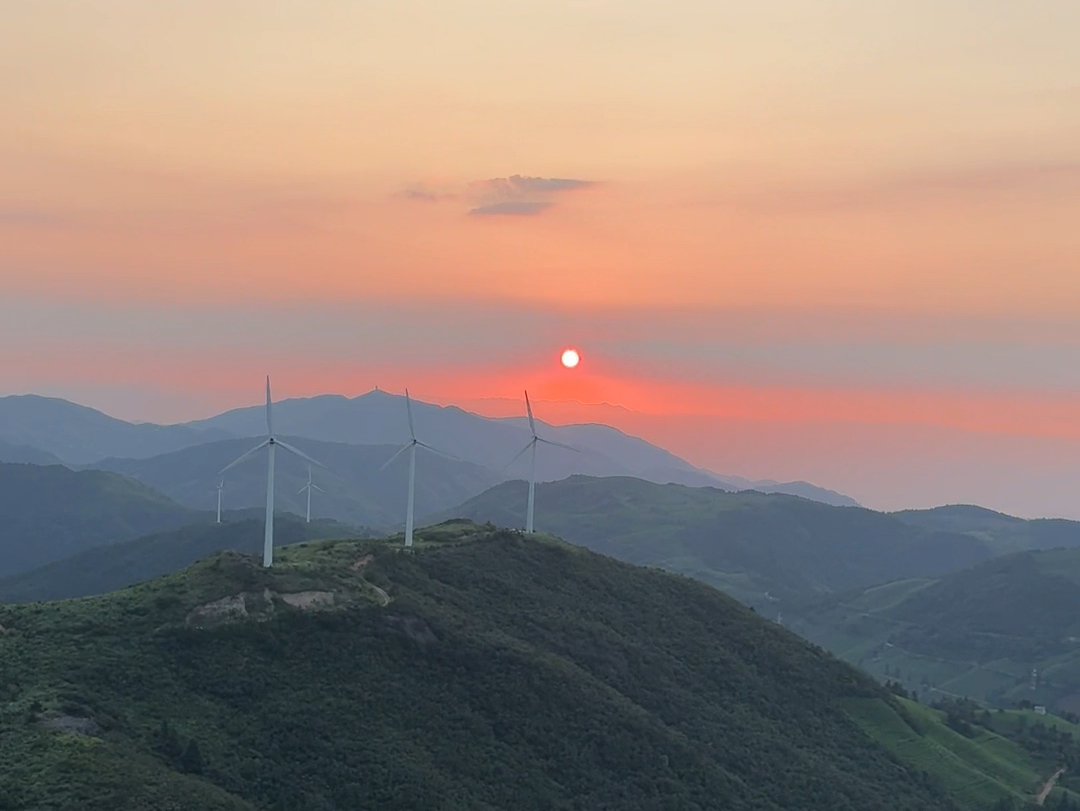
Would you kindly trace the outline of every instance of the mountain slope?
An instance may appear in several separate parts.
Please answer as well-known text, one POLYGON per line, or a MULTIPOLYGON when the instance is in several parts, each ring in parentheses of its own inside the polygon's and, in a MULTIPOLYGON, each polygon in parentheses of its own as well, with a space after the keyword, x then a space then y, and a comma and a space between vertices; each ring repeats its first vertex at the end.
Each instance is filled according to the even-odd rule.
POLYGON ((921 694, 954 694, 1005 706, 1024 699, 1065 711, 1080 711, 1080 548, 1010 554, 935 580, 897 584, 823 600, 792 623, 800 632, 883 678, 894 678, 921 694), (874 594, 888 590, 891 596, 879 600, 874 594))
MULTIPOLYGON (((403 523, 406 508, 408 460, 404 455, 384 469, 383 465, 397 452, 398 446, 360 446, 310 440, 286 435, 284 439, 328 467, 313 470, 313 479, 325 492, 312 494, 312 517, 323 517, 369 527, 393 527, 403 523)), ((251 439, 236 439, 203 444, 148 459, 105 459, 95 465, 140 480, 184 504, 206 510, 216 507, 217 472, 259 442, 251 439)), ((446 509, 488 489, 504 477, 480 466, 419 450, 417 460, 415 507, 417 516, 446 509)), ((266 481, 266 455, 262 452, 226 473, 223 502, 229 508, 256 507, 265 503, 266 481)), ((275 460, 276 504, 279 509, 302 515, 306 512, 306 498, 297 491, 307 482, 308 463, 286 452, 278 452, 275 460)))
POLYGON ((58 560, 99 544, 125 540, 154 531, 178 527, 195 519, 193 512, 144 485, 115 473, 100 471, 74 471, 66 467, 0 463, 0 535, 4 543, 4 553, 0 558, 0 578, 58 560))
MULTIPOLYGON (((221 551, 261 554, 264 537, 264 521, 261 517, 236 519, 236 513, 225 513, 225 523, 195 524, 122 542, 100 545, 38 568, 0 579, 0 602, 30 602, 55 600, 102 594, 177 571, 201 559, 221 551)), ((293 544, 312 539, 347 536, 354 532, 348 527, 331 521, 306 522, 294 515, 276 514, 274 526, 275 545, 293 544)))
POLYGON ((226 437, 231 434, 214 429, 205 430, 181 425, 164 426, 151 424, 136 424, 113 418, 93 409, 60 399, 30 395, 0 396, 0 439, 12 444, 29 446, 45 451, 70 464, 87 464, 109 456, 148 457, 196 444, 226 437))
MULTIPOLYGON (((655 484, 636 479, 575 477, 537 486, 536 526, 594 550, 634 563, 657 566, 699 577, 756 606, 766 602, 765 591, 773 598, 802 597, 815 592, 845 590, 901 577, 933 576, 985 560, 990 554, 983 541, 961 534, 915 529, 889 516, 861 508, 838 508, 790 496, 655 484)), ((455 516, 510 526, 522 526, 527 496, 526 483, 518 481, 501 484, 451 511, 455 516)))
POLYGON ((178 807, 416 809, 777 809, 952 809, 934 782, 906 767, 861 732, 842 707, 848 699, 889 700, 872 681, 700 583, 625 565, 550 541, 467 527, 407 554, 376 543, 313 543, 282 551, 280 567, 265 571, 249 558, 223 554, 173 576, 104 597, 42 605, 0 607, 2 665, 7 702, 0 714, 0 797, 23 807, 149 808, 151 787, 172 780, 178 807), (113 793, 91 790, 106 782, 113 793))
POLYGON ((892 513, 898 519, 913 526, 934 530, 965 533, 986 541, 997 555, 1012 552, 1080 546, 1080 522, 1063 519, 1041 519, 1025 520, 980 507, 968 505, 950 505, 926 510, 909 510, 892 513))
POLYGON ((52 465, 62 464, 60 460, 52 454, 27 445, 19 445, 0 440, 0 463, 19 464, 52 465))

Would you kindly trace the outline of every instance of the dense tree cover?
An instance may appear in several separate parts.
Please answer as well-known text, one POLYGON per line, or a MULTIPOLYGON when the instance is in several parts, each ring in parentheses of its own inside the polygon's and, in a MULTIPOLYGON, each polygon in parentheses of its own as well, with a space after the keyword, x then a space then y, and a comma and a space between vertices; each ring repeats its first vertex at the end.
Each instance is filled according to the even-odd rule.
POLYGON ((888 694, 865 676, 699 582, 622 564, 558 542, 487 528, 441 527, 410 554, 375 542, 321 542, 282 550, 280 566, 264 571, 253 558, 226 552, 160 580, 96 598, 0 608, 0 808, 523 809, 947 809, 953 806, 933 780, 903 765, 859 731, 840 705, 848 699, 888 702, 888 694), (331 594, 322 611, 293 609, 281 595, 331 594), (230 595, 249 615, 231 620, 201 606, 230 595))
MULTIPOLYGON (((225 523, 196 524, 119 543, 101 545, 56 562, 0 581, 0 602, 27 602, 62 599, 100 594, 176 571, 216 552, 228 550, 261 554, 264 536, 264 520, 230 512, 224 515, 225 523)), ((353 533, 350 527, 331 521, 315 521, 308 523, 294 515, 276 514, 275 519, 275 543, 283 545, 319 538, 341 537, 353 533)))
POLYGON ((194 513, 148 487, 118 474, 100 471, 75 471, 59 465, 0 464, 0 538, 5 552, 0 558, 0 578, 64 558, 100 544, 127 540, 149 533, 178 527, 195 519, 194 513))
MULTIPOLYGON (((985 542, 969 535, 916 528, 888 515, 861 508, 835 507, 792 496, 654 484, 637 479, 572 476, 566 480, 538 485, 536 497, 536 525, 570 541, 629 562, 662 567, 700 578, 759 608, 767 602, 763 592, 785 599, 857 588, 902 577, 935 576, 986 560, 991 554, 985 542)), ((522 526, 526 500, 526 483, 518 481, 499 485, 453 511, 456 516, 508 526, 522 526)))

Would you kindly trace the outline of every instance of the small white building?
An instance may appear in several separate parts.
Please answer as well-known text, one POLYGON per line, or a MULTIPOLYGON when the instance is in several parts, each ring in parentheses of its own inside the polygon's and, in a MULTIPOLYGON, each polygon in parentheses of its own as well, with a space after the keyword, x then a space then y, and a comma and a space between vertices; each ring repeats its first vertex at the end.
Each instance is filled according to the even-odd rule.
POLYGON ((1036 715, 1040 715, 1044 716, 1047 714, 1047 710, 1045 706, 1039 705, 1034 705, 1034 711, 1036 715))

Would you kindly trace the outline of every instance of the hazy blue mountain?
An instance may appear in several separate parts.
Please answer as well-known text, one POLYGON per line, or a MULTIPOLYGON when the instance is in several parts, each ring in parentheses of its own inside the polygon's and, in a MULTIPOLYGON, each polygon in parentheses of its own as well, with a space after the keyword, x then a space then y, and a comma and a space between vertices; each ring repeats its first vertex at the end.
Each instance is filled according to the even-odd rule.
MULTIPOLYGON (((573 474, 600 476, 632 476, 654 482, 790 493, 837 505, 857 505, 851 498, 804 482, 782 483, 771 481, 729 480, 695 466, 661 448, 604 424, 582 424, 555 427, 537 419, 538 431, 543 437, 578 448, 578 454, 546 445, 538 452, 537 475, 541 481, 557 480, 573 474)), ((336 395, 285 400, 275 405, 275 421, 281 432, 315 439, 361 444, 399 444, 409 437, 404 397, 377 390, 352 398, 336 395)), ((438 406, 413 400, 413 412, 418 437, 454 455, 501 472, 530 439, 527 417, 488 418, 451 406, 438 406)), ((190 425, 200 429, 217 429, 237 435, 257 435, 265 431, 265 417, 261 405, 231 411, 190 425)), ((527 470, 527 458, 521 457, 502 476, 524 476, 527 470)), ((537 405, 538 415, 542 415, 543 405, 537 405)))
POLYGON ((17 445, 0 439, 0 462, 9 463, 45 465, 62 464, 61 460, 51 453, 26 445, 17 445))
MULTIPOLYGON (((888 515, 862 508, 836 507, 792 496, 749 491, 730 493, 714 488, 696 488, 673 484, 661 485, 632 478, 575 476, 536 487, 536 526, 594 550, 634 563, 656 566, 699 577, 752 604, 767 603, 766 591, 774 598, 805 597, 810 594, 845 590, 904 577, 932 577, 983 561, 992 555, 986 543, 969 535, 916 528, 888 515)), ((527 493, 525 481, 503 483, 439 517, 465 518, 507 526, 523 526, 527 493)))
POLYGON ((102 471, 75 471, 63 466, 39 466, 27 464, 0 464, 0 537, 3 553, 0 557, 0 577, 27 570, 77 553, 92 546, 129 539, 151 532, 178 527, 195 519, 193 512, 145 485, 115 473, 102 471))
POLYGON ((966 533, 987 541, 997 554, 1020 551, 1080 546, 1080 522, 1064 519, 1021 519, 981 507, 969 505, 948 505, 926 510, 905 510, 892 514, 906 523, 928 529, 966 533))
MULTIPOLYGON (((101 594, 177 571, 201 559, 222 551, 233 551, 261 555, 264 539, 264 520, 262 515, 254 516, 239 512, 224 513, 222 524, 202 522, 117 543, 103 544, 35 569, 0 579, 0 602, 28 602, 54 600, 101 594)), ((331 521, 323 520, 307 523, 296 515, 276 514, 274 523, 275 547, 313 539, 354 536, 356 529, 331 521)))
POLYGON ((229 436, 227 432, 176 425, 135 424, 110 417, 99 411, 60 399, 29 395, 0 397, 0 440, 15 445, 29 446, 51 454, 68 464, 86 464, 111 456, 135 457, 142 458, 229 436))
MULTIPOLYGON (((326 492, 312 495, 312 517, 328 518, 370 528, 394 528, 403 523, 406 508, 408 459, 405 453, 386 469, 380 469, 399 448, 389 445, 359 446, 285 435, 284 439, 328 467, 313 469, 313 481, 326 492)), ((258 443, 256 439, 246 438, 207 443, 147 459, 106 459, 94 466, 122 473, 159 490, 182 504, 206 510, 215 508, 218 471, 258 443)), ((452 507, 498 483, 505 477, 471 462, 448 459, 421 449, 417 455, 415 510, 418 517, 452 507)), ((266 457, 265 450, 224 474, 223 505, 229 509, 264 506, 266 494, 266 457)), ((276 507, 303 516, 307 497, 297 491, 307 482, 308 463, 283 450, 276 453, 276 507)))

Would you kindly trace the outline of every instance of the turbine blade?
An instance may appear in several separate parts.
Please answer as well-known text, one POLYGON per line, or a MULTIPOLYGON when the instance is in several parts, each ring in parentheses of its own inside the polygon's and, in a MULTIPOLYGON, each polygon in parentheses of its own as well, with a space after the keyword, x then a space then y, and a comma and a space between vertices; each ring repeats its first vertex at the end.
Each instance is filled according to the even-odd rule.
POLYGON ((411 442, 404 445, 379 468, 379 471, 386 469, 391 463, 412 446, 411 442))
POLYGON ((261 442, 259 445, 245 453, 219 471, 219 475, 234 467, 247 459, 269 444, 269 439, 268 439, 261 442))
POLYGON ((542 438, 537 437, 537 441, 550 445, 568 450, 575 452, 580 452, 580 450, 572 446, 555 441, 549 440, 542 438))
POLYGON ((537 441, 536 436, 527 444, 504 466, 504 470, 509 467, 534 446, 537 441))
POLYGON ((297 495, 302 493, 309 488, 310 484, 305 484, 297 491, 297 495))
POLYGON ((309 462, 309 463, 317 465, 323 468, 327 466, 316 460, 294 447, 280 440, 275 440, 275 444, 309 462))
POLYGON ((525 390, 525 398, 530 429, 534 438, 538 437, 537 436, 535 428, 535 423, 527 390, 525 390))
POLYGON ((320 487, 318 485, 312 484, 311 487, 315 490, 322 493, 326 492, 320 487))
POLYGON ((405 396, 407 411, 408 421, 411 439, 414 441, 416 440, 412 413, 411 408, 411 402, 407 388, 405 391, 405 396))
POLYGON ((444 457, 451 460, 460 461, 464 461, 459 457, 431 446, 423 442, 417 441, 416 444, 421 447, 440 456, 444 457))
POLYGON ((270 379, 267 375, 266 382, 266 419, 268 432, 268 436, 272 436, 273 434, 271 399, 270 379))

